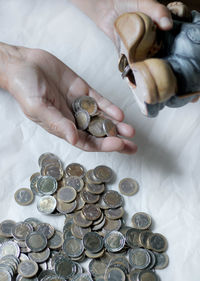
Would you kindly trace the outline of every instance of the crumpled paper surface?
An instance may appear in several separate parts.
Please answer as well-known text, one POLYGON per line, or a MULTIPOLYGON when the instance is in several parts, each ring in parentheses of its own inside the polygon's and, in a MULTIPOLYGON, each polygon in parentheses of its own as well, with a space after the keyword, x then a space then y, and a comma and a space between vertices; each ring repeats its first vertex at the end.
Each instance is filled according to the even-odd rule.
POLYGON ((19 222, 30 216, 34 216, 44 221, 48 221, 61 230, 64 221, 63 217, 56 218, 43 216, 36 210, 36 200, 31 206, 23 207, 16 204, 13 196, 15 191, 20 188, 29 186, 29 177, 38 170, 37 160, 40 154, 48 151, 57 154, 67 164, 71 162, 79 162, 89 169, 101 164, 109 165, 116 173, 116 181, 110 188, 118 190, 118 181, 124 177, 134 177, 140 184, 140 190, 136 196, 125 198, 125 208, 128 215, 128 224, 134 212, 143 211, 149 213, 154 219, 154 232, 160 232, 167 237, 169 244, 168 254, 170 259, 170 264, 168 268, 162 271, 157 271, 162 281, 199 281, 200 239, 200 179, 199 175, 200 159, 200 104, 190 104, 180 109, 164 109, 156 119, 148 119, 142 116, 127 85, 121 78, 117 68, 117 53, 113 44, 89 19, 65 0, 0 0, 0 41, 12 44, 45 49, 54 54, 82 77, 93 87, 103 95, 110 99, 124 110, 127 122, 133 124, 137 132, 135 140, 139 147, 139 152, 135 155, 129 156, 116 153, 89 153, 78 150, 62 140, 49 134, 24 116, 19 106, 9 93, 2 90, 0 92, 0 188, 0 221, 9 218, 19 222))

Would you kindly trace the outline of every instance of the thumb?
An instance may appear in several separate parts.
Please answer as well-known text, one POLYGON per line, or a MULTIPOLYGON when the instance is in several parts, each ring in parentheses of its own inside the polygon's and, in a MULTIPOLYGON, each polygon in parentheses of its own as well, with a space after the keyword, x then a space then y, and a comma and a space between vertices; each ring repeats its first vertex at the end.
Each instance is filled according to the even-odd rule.
POLYGON ((152 18, 158 25, 161 29, 166 30, 168 30, 172 28, 173 27, 173 23, 172 19, 171 14, 167 7, 161 4, 154 0, 138 0, 138 11, 142 12, 146 14, 152 18))

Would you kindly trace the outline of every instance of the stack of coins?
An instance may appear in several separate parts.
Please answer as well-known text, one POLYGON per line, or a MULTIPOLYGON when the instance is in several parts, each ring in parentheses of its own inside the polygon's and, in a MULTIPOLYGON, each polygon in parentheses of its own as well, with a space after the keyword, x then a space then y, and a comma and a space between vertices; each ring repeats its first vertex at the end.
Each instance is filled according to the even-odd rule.
POLYGON ((78 98, 73 102, 72 106, 78 129, 82 130, 86 130, 92 135, 96 137, 115 136, 117 135, 117 130, 115 125, 111 120, 106 118, 98 111, 98 107, 96 101, 92 98, 88 96, 83 96, 78 98))
MULTIPOLYGON (((51 153, 45 153, 40 156, 38 163, 40 167, 40 172, 33 174, 30 179, 30 186, 33 193, 39 197, 37 205, 38 210, 45 214, 58 215, 65 214, 65 220, 63 229, 63 233, 56 231, 56 238, 50 238, 54 231, 46 224, 38 223, 34 225, 27 220, 23 223, 18 223, 13 228, 13 221, 8 222, 6 228, 3 222, 0 232, 0 236, 7 237, 2 229, 23 229, 18 235, 12 230, 12 234, 16 239, 23 238, 26 242, 35 233, 41 232, 47 236, 47 246, 51 242, 50 250, 54 250, 54 253, 57 257, 51 268, 47 267, 61 278, 56 280, 65 280, 82 281, 86 280, 109 281, 117 280, 142 281, 148 280, 153 281, 159 281, 158 276, 153 269, 164 269, 168 264, 168 256, 164 253, 167 248, 167 241, 163 235, 151 231, 152 220, 150 216, 143 212, 138 212, 132 216, 132 227, 126 225, 124 218, 124 200, 122 195, 131 196, 137 193, 139 189, 137 181, 131 178, 122 179, 119 184, 119 192, 107 189, 107 184, 113 182, 114 174, 111 168, 103 165, 98 166, 93 169, 86 171, 84 167, 77 163, 71 163, 64 169, 62 163, 58 157, 51 153), (89 272, 84 272, 77 268, 77 265, 87 259, 92 259, 89 265, 89 272), (63 270, 68 267, 68 271, 63 270), (55 252, 60 248, 59 252, 55 252)), ((31 249, 30 245, 22 245, 24 250, 31 249)), ((30 198, 27 196, 16 196, 15 192, 15 198, 30 198)), ((43 280, 55 280, 49 278, 43 280)), ((40 248, 36 253, 40 252, 40 248)))

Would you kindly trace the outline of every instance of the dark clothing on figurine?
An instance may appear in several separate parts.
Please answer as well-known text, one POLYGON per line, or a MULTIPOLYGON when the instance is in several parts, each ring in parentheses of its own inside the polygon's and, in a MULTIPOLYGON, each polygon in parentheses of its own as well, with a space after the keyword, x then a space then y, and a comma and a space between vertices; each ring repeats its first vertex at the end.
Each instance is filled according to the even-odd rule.
POLYGON ((176 95, 172 97, 167 101, 162 103, 152 104, 147 104, 149 116, 152 117, 156 116, 158 113, 165 105, 171 107, 179 107, 184 105, 193 100, 195 96, 191 96, 184 98, 178 98, 184 95, 192 93, 200 92, 200 13, 196 11, 192 11, 192 22, 186 22, 174 20, 174 26, 172 30, 165 32, 161 33, 162 38, 163 46, 159 53, 158 53, 156 57, 166 60, 170 65, 174 72, 177 79, 178 87, 178 91, 176 95))

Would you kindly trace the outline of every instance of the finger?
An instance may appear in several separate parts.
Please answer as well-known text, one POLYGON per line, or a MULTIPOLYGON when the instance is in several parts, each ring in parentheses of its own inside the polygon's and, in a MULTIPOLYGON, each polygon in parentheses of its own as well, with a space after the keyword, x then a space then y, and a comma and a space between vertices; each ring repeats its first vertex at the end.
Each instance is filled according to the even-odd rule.
POLYGON ((136 144, 128 140, 124 139, 123 141, 124 143, 124 147, 122 151, 121 152, 121 153, 128 154, 133 154, 137 152, 138 148, 136 144))
POLYGON ((89 91, 89 96, 93 97, 96 101, 100 110, 101 110, 114 119, 121 122, 124 118, 124 114, 122 110, 118 107, 113 104, 108 100, 96 92, 95 90, 91 89, 89 91))
MULTIPOLYGON (((118 123, 117 125, 116 123, 118 134, 119 132, 119 135, 130 138, 134 137, 135 133, 135 129, 130 125, 125 123, 118 123)), ((113 123, 115 123, 114 120, 113 123)))
POLYGON ((41 105, 38 109, 36 114, 34 115, 37 115, 38 123, 45 129, 52 134, 53 134, 68 141, 70 144, 74 145, 77 143, 78 139, 78 133, 75 124, 70 120, 64 117, 62 113, 54 107, 53 106, 41 105))
POLYGON ((151 0, 138 0, 138 10, 148 15, 157 23, 160 28, 164 30, 168 30, 172 28, 173 24, 171 14, 167 7, 163 5, 158 3, 157 1, 151 0))

